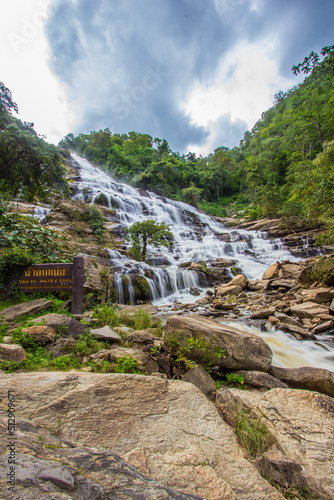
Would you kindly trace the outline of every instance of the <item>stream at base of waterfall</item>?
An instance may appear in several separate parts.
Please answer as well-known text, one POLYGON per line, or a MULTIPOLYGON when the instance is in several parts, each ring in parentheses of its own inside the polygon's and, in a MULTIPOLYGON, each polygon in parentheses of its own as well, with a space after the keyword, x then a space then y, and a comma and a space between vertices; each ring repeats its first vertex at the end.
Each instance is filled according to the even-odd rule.
MULTIPOLYGON (((187 303, 194 302, 205 293, 195 297, 189 293, 192 287, 204 287, 199 282, 199 273, 190 269, 185 269, 185 264, 200 262, 206 263, 219 259, 233 260, 235 266, 250 280, 261 279, 263 272, 274 262, 287 260, 298 262, 300 257, 293 256, 280 239, 269 239, 265 232, 241 230, 226 227, 213 218, 184 203, 168 199, 154 193, 132 187, 114 180, 108 174, 73 153, 74 166, 80 178, 73 187, 73 198, 92 203, 101 195, 115 212, 116 221, 123 230, 131 226, 134 222, 152 219, 159 223, 164 222, 169 225, 174 237, 173 244, 158 250, 149 246, 147 263, 135 261, 127 256, 125 249, 108 249, 109 262, 114 274, 114 285, 117 295, 117 302, 122 305, 127 297, 129 302, 134 303, 136 299, 132 276, 137 275, 145 279, 152 302, 160 307, 169 307, 176 301, 187 303)), ((270 346, 274 353, 274 362, 275 366, 295 367, 308 365, 334 370, 334 344, 320 337, 316 343, 312 341, 298 341, 280 331, 264 332, 252 327, 252 332, 262 337, 270 346)), ((238 322, 238 328, 251 328, 238 322)))

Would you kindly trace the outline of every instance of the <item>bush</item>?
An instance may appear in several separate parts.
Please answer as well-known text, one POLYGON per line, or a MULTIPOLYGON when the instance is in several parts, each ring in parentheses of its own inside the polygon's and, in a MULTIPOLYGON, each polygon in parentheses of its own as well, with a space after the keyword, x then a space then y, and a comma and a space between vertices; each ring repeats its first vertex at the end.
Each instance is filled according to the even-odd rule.
POLYGON ((102 215, 96 207, 92 206, 90 208, 90 218, 89 220, 91 228, 94 234, 100 243, 102 243, 102 237, 104 233, 104 219, 102 215))

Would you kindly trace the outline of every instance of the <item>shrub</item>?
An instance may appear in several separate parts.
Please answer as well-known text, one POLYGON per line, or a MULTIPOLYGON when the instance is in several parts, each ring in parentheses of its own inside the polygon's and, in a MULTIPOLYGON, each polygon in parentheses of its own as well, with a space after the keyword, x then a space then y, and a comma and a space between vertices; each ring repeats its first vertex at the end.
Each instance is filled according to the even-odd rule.
POLYGON ((90 218, 89 220, 91 228, 94 234, 100 243, 102 243, 102 237, 104 233, 104 219, 101 213, 96 207, 92 206, 90 208, 90 218))

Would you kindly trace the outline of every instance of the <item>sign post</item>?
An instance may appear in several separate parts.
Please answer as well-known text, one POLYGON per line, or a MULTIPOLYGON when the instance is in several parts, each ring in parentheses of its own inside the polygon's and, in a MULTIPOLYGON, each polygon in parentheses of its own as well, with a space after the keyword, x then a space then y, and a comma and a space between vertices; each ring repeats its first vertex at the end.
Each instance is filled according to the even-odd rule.
POLYGON ((40 264, 31 266, 26 269, 21 277, 19 284, 21 290, 26 293, 37 292, 60 291, 72 290, 72 314, 82 314, 83 310, 83 294, 84 272, 84 257, 78 256, 73 259, 73 264, 62 263, 56 264, 40 264))

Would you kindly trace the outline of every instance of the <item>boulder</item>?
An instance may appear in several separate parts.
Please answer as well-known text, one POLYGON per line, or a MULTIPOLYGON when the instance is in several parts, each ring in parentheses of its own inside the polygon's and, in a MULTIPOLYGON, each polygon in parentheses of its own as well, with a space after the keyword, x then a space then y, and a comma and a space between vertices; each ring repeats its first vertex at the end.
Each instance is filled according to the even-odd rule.
POLYGON ((268 307, 270 308, 261 309, 254 312, 250 315, 250 319, 264 319, 274 315, 276 311, 275 307, 268 307))
POLYGON ((3 317, 7 321, 13 321, 25 315, 32 315, 47 310, 51 308, 53 304, 53 300, 41 299, 35 300, 15 305, 0 311, 0 318, 3 317))
POLYGON ((67 355, 75 350, 76 344, 77 343, 75 339, 71 337, 67 337, 69 338, 61 338, 59 339, 47 349, 48 353, 52 353, 53 357, 56 358, 62 356, 67 355))
POLYGON ((214 301, 209 300, 206 302, 212 302, 212 307, 215 309, 224 310, 228 311, 232 310, 236 307, 237 303, 235 302, 233 303, 227 302, 224 300, 218 298, 216 299, 212 300, 214 301))
POLYGON ((316 391, 329 396, 334 397, 334 372, 324 369, 311 367, 291 368, 281 368, 272 366, 269 370, 270 374, 292 387, 314 391, 316 391))
POLYGON ((300 264, 296 263, 284 262, 281 266, 278 275, 279 278, 289 277, 292 276, 297 280, 302 270, 302 268, 300 264))
POLYGON ((240 375, 244 377, 245 385, 249 385, 255 387, 267 389, 271 389, 280 387, 281 388, 289 388, 285 383, 271 375, 270 374, 257 371, 250 371, 240 370, 233 373, 237 374, 235 375, 240 375))
POLYGON ((129 345, 136 347, 152 346, 154 345, 156 341, 162 342, 163 341, 159 338, 151 334, 149 331, 145 330, 137 330, 139 331, 135 331, 128 336, 126 340, 129 345))
POLYGON ((309 289, 302 292, 303 297, 305 297, 306 301, 315 302, 320 304, 323 303, 330 302, 334 297, 334 289, 332 288, 315 288, 313 289, 309 289))
POLYGON ((271 282, 270 286, 273 288, 281 288, 285 290, 289 290, 295 285, 296 281, 291 279, 287 279, 281 278, 283 279, 275 279, 275 280, 271 282))
POLYGON ((298 328, 303 328, 303 324, 298 321, 290 316, 287 315, 287 314, 276 311, 275 316, 279 321, 281 323, 289 324, 298 328))
POLYGON ((249 290, 254 291, 266 291, 270 283, 268 280, 251 280, 248 282, 248 286, 249 290))
POLYGON ((112 365, 117 363, 118 360, 122 358, 132 358, 138 362, 139 369, 146 373, 150 375, 155 372, 158 372, 158 364, 147 354, 138 349, 130 348, 117 347, 110 350, 103 349, 94 354, 89 357, 94 360, 98 360, 109 361, 112 365))
POLYGON ((77 320, 66 315, 63 315, 51 313, 39 317, 32 320, 32 323, 38 324, 42 324, 52 328, 59 334, 64 337, 70 336, 76 339, 80 335, 84 333, 87 328, 87 326, 81 323, 77 320))
POLYGON ((56 338, 56 333, 54 329, 46 326, 40 325, 42 326, 34 326, 26 328, 22 328, 21 332, 30 335, 34 341, 34 342, 39 343, 43 345, 45 344, 54 342, 56 338))
POLYGON ((172 316, 168 318, 165 331, 167 347, 169 344, 169 339, 172 334, 177 339, 182 347, 187 338, 192 337, 205 339, 210 350, 208 354, 198 350, 187 354, 188 357, 204 364, 204 359, 209 353, 209 358, 213 365, 226 368, 235 369, 257 370, 267 372, 270 366, 272 357, 272 353, 268 345, 259 337, 254 334, 239 330, 238 328, 221 324, 209 319, 204 319, 202 316, 193 315, 189 316, 172 316), (216 356, 217 348, 222 349, 225 354, 220 357, 216 356))
POLYGON ((286 333, 290 333, 293 336, 298 340, 316 340, 316 339, 315 335, 311 332, 302 327, 297 327, 288 323, 278 323, 275 327, 276 330, 281 330, 286 333))
POLYGON ((20 345, 16 344, 0 344, 0 360, 13 362, 20 363, 26 359, 26 355, 25 351, 20 345))
POLYGON ((328 307, 322 306, 317 304, 313 302, 303 302, 305 303, 297 304, 295 305, 290 308, 293 315, 294 315, 301 318, 313 318, 321 314, 326 314, 330 313, 328 307))
POLYGON ((192 286, 189 293, 192 295, 197 296, 201 294, 203 290, 195 286, 192 286))
MULTIPOLYGON (((76 373, 77 379, 69 379, 67 374, 54 372, 16 373, 0 380, 0 389, 2 393, 10 387, 16 390, 16 396, 20 404, 20 415, 24 418, 32 418, 36 424, 61 437, 63 441, 71 443, 71 448, 47 450, 43 453, 67 453, 69 457, 78 456, 77 464, 83 467, 93 485, 102 477, 105 483, 117 464, 111 457, 107 461, 105 453, 115 454, 132 466, 136 466, 140 473, 170 488, 177 490, 186 495, 197 495, 208 500, 222 499, 227 500, 283 500, 282 495, 265 480, 260 475, 253 465, 246 460, 238 445, 234 431, 222 420, 213 404, 193 384, 160 378, 126 374, 76 373), (77 451, 77 447, 99 448, 99 467, 94 466, 89 454, 77 451)), ((107 497, 125 489, 122 474, 113 490, 109 490, 107 497)), ((143 495, 132 496, 131 490, 119 498, 143 499, 156 498, 143 495)), ((169 496, 162 490, 159 500, 179 500, 178 496, 169 496)), ((125 485, 138 476, 131 473, 125 485)), ((137 488, 148 483, 136 480, 137 488)), ((81 493, 81 497, 89 500, 89 496, 81 493)), ((83 471, 82 477, 87 478, 83 471)))
POLYGON ((262 280, 270 280, 278 276, 280 265, 278 262, 276 262, 273 264, 263 273, 262 280))
POLYGON ((225 285, 218 287, 215 291, 216 298, 217 297, 222 297, 228 295, 238 295, 244 290, 238 285, 225 285))
POLYGON ((184 382, 188 382, 193 384, 199 388, 207 398, 213 398, 216 392, 216 387, 215 382, 206 370, 202 366, 198 366, 195 368, 190 370, 184 375, 182 379, 184 382))
POLYGON ((312 330, 315 335, 317 335, 325 332, 328 331, 333 328, 334 324, 334 320, 330 320, 320 324, 314 328, 312 330))
POLYGON ((227 285, 232 285, 239 286, 243 289, 245 289, 247 287, 248 281, 246 277, 242 274, 239 274, 235 276, 227 285))
MULTIPOLYGON (((292 389, 275 388, 262 394, 234 389, 223 388, 217 391, 217 404, 225 419, 235 426, 238 419, 244 410, 252 418, 257 420, 260 418, 276 441, 278 447, 268 451, 274 462, 279 463, 279 457, 275 458, 273 454, 278 448, 288 461, 294 461, 297 465, 294 474, 289 474, 290 467, 287 467, 285 477, 286 487, 295 487, 294 479, 308 492, 310 498, 316 498, 324 500, 331 500, 334 496, 334 403, 332 398, 319 393, 292 389), (298 478, 294 475, 299 468, 298 478)), ((281 473, 285 471, 282 467, 281 473)))
POLYGON ((103 327, 96 329, 91 329, 90 332, 92 336, 97 338, 99 340, 103 340, 113 342, 121 342, 122 339, 119 334, 110 328, 111 327, 107 325, 103 327))

